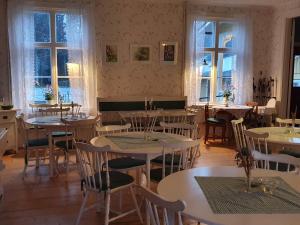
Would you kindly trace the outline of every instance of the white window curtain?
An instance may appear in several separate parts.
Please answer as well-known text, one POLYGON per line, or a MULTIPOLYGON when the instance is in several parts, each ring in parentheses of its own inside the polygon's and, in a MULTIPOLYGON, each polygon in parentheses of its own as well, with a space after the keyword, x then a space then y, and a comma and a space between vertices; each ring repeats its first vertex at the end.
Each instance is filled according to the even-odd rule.
MULTIPOLYGON (((85 112, 96 114, 96 73, 97 75, 95 41, 94 5, 93 1, 85 2, 78 1, 78 2, 73 1, 70 5, 64 1, 61 9, 66 15, 67 24, 66 29, 67 45, 69 56, 68 69, 69 73, 69 81, 71 89, 71 96, 74 96, 74 101, 82 105, 85 112), (82 78, 80 79, 73 79, 73 76, 82 78)), ((11 72, 12 94, 13 105, 25 113, 30 113, 29 103, 34 101, 32 92, 34 91, 34 28, 33 15, 29 12, 35 7, 40 5, 34 5, 34 1, 24 1, 12 0, 8 2, 8 16, 9 38, 11 72)), ((42 6, 52 8, 51 2, 46 3, 42 6)))
MULTIPOLYGON (((246 101, 252 100, 253 91, 252 86, 253 79, 252 62, 252 32, 251 22, 244 18, 235 18, 236 24, 237 24, 234 29, 234 33, 236 46, 232 46, 237 55, 236 69, 233 74, 233 85, 235 88, 235 104, 245 104, 246 101)), ((184 82, 185 86, 184 88, 188 101, 188 105, 195 105, 199 103, 199 96, 200 88, 198 77, 204 51, 204 43, 205 29, 197 30, 201 21, 209 20, 213 20, 206 17, 200 16, 193 14, 187 14, 186 21, 187 24, 186 29, 186 45, 184 82)))

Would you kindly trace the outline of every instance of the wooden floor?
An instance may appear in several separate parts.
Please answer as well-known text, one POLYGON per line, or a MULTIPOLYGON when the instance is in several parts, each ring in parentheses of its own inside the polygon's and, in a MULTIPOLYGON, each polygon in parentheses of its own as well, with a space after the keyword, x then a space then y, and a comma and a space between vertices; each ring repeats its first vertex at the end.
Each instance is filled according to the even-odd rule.
MULTIPOLYGON (((22 152, 17 155, 4 157, 4 161, 6 168, 1 175, 1 181, 4 185, 5 193, 4 199, 0 205, 0 225, 73 225, 77 216, 82 199, 82 194, 80 188, 79 176, 76 171, 70 172, 68 176, 66 174, 62 174, 55 178, 50 179, 48 176, 48 171, 47 167, 41 167, 37 172, 33 167, 28 169, 28 177, 23 181, 21 174, 23 167, 23 161, 22 152)), ((231 148, 220 145, 214 144, 207 145, 201 144, 201 155, 197 162, 197 167, 206 166, 234 165, 234 152, 231 148)), ((97 213, 92 209, 84 214, 80 225, 95 225, 103 224, 103 213, 97 213)), ((137 216, 133 214, 110 224, 119 224, 117 225, 127 224, 136 225, 140 224, 137 216)), ((130 200, 126 194, 124 194, 127 207, 131 206, 130 200)), ((115 196, 112 202, 116 204, 118 196, 115 196)))

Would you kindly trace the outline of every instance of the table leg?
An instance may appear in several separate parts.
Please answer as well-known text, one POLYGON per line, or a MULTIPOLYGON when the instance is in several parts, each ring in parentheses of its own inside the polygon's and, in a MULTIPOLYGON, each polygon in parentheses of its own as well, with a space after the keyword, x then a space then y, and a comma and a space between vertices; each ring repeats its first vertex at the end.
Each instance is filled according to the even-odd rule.
POLYGON ((53 148, 52 137, 51 133, 52 132, 48 133, 49 150, 49 173, 50 177, 53 177, 54 175, 54 162, 55 160, 53 158, 53 148))

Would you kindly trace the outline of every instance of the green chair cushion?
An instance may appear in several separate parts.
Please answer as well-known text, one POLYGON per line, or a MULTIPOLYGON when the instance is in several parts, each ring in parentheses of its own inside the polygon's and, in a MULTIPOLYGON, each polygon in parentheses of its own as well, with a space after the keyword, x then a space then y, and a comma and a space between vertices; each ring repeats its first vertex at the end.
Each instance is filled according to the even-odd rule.
MULTIPOLYGON (((130 184, 134 182, 134 178, 131 176, 127 174, 122 173, 117 171, 109 171, 110 185, 109 189, 113 189, 130 184)), ((102 172, 101 173, 101 177, 102 185, 101 190, 104 191, 108 190, 106 179, 106 172, 104 171, 102 172)), ((96 173, 94 176, 95 181, 96 185, 97 188, 100 189, 99 174, 100 173, 96 173)), ((88 182, 85 180, 81 180, 81 186, 85 185, 88 182)))
POLYGON ((47 146, 49 145, 48 138, 43 138, 39 139, 32 139, 28 141, 27 147, 38 147, 47 146))
POLYGON ((298 158, 300 158, 300 151, 295 150, 291 149, 285 149, 281 151, 280 150, 280 154, 285 154, 298 158))
MULTIPOLYGON (((165 164, 168 165, 172 165, 172 154, 166 154, 165 157, 165 164)), ((162 155, 160 156, 155 158, 150 162, 161 164, 163 164, 163 157, 162 155)), ((176 153, 173 158, 173 165, 179 165, 180 159, 180 155, 176 155, 176 153)))
POLYGON ((136 167, 145 165, 145 160, 136 159, 131 157, 120 157, 122 158, 117 158, 109 160, 108 161, 108 167, 114 169, 124 169, 136 167))
POLYGON ((63 140, 61 141, 57 141, 55 144, 56 147, 66 150, 66 151, 70 149, 74 149, 73 146, 73 142, 72 140, 68 140, 68 141, 63 140), (68 147, 67 145, 68 142, 68 147))
POLYGON ((51 134, 53 138, 57 137, 72 136, 72 132, 57 131, 56 132, 52 132, 51 134))
POLYGON ((217 124, 223 124, 221 125, 226 124, 226 120, 217 118, 208 118, 207 121, 208 123, 217 124))

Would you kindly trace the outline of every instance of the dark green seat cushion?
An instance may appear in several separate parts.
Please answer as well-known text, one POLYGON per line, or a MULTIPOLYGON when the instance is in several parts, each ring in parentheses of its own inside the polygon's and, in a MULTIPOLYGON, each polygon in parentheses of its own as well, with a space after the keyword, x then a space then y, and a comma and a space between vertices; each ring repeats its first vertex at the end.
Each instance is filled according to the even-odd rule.
MULTIPOLYGON (((150 179, 155 182, 159 182, 163 179, 162 174, 162 168, 154 168, 156 169, 151 169, 150 174, 150 179)), ((166 167, 165 170, 165 177, 171 174, 171 169, 170 167, 166 167)), ((174 167, 173 169, 173 173, 178 171, 178 168, 174 167)))
POLYGON ((56 132, 52 132, 51 134, 53 138, 57 137, 72 136, 72 132, 57 131, 56 132))
POLYGON ((27 147, 40 147, 47 146, 49 145, 48 138, 43 138, 39 139, 33 139, 28 141, 27 147))
POLYGON ((109 168, 116 169, 123 169, 136 167, 145 165, 145 160, 136 159, 131 157, 119 157, 121 158, 117 158, 109 160, 108 159, 108 164, 109 168))
POLYGON ((63 140, 61 141, 57 141, 55 144, 56 147, 66 150, 66 151, 70 149, 74 149, 73 142, 72 140, 68 140, 68 141, 63 140), (68 147, 67 145, 68 142, 68 147))
POLYGON ((207 121, 208 123, 217 124, 223 124, 221 125, 226 124, 226 120, 222 119, 214 118, 208 118, 207 121))
MULTIPOLYGON (((288 168, 288 164, 282 163, 278 163, 278 171, 285 172, 286 172, 288 168)), ((269 161, 269 169, 272 170, 277 170, 276 167, 277 163, 275 162, 269 161)), ((257 168, 264 168, 264 161, 258 161, 257 164, 257 168)), ((295 169, 296 168, 292 165, 290 165, 290 171, 294 171, 295 169)))
MULTIPOLYGON (((168 165, 172 165, 172 154, 166 154, 165 157, 165 164, 168 165)), ((151 162, 159 164, 163 164, 163 157, 161 154, 161 156, 154 158, 151 162)), ((179 165, 180 159, 180 155, 175 154, 173 158, 173 165, 179 165)))
POLYGON ((300 158, 300 151, 295 150, 291 149, 285 149, 281 151, 280 150, 280 154, 285 154, 298 158, 300 158))
MULTIPOLYGON (((130 184, 134 182, 134 178, 131 176, 127 174, 122 173, 117 171, 109 171, 110 185, 110 189, 112 189, 116 188, 130 184)), ((101 189, 102 191, 106 191, 108 189, 106 179, 106 172, 104 171, 102 172, 101 173, 101 177, 102 185, 101 189)), ((100 189, 99 174, 100 173, 96 173, 94 176, 95 181, 96 185, 97 188, 100 189)), ((82 187, 88 182, 84 180, 81 180, 81 183, 82 187)))

